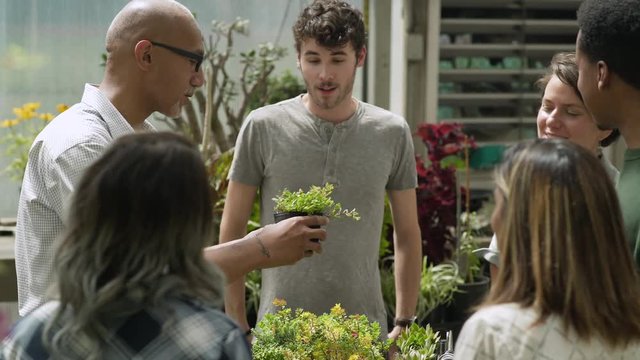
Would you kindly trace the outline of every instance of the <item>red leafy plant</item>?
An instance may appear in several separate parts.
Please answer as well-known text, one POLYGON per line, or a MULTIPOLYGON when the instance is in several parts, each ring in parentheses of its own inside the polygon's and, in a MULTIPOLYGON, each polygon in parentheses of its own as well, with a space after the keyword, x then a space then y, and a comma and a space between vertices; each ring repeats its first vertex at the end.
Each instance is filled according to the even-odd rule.
MULTIPOLYGON (((455 228, 457 223, 456 194, 456 168, 468 168, 468 150, 475 148, 475 141, 463 132, 461 124, 453 123, 442 123, 438 124, 424 123, 419 125, 416 133, 427 147, 429 164, 425 164, 423 158, 416 154, 416 162, 418 179, 417 198, 418 215, 422 238, 422 252, 429 262, 437 264, 452 257, 456 244, 455 228)), ((467 191, 462 186, 460 189, 461 203, 464 204, 467 197, 467 191)))

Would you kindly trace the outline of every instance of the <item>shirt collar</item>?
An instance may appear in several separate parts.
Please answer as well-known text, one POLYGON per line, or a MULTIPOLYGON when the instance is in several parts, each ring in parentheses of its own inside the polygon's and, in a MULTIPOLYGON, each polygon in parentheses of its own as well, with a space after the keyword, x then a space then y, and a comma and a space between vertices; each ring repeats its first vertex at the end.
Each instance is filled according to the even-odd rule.
MULTIPOLYGON (((110 134, 115 139, 134 132, 132 127, 104 94, 100 90, 97 85, 86 83, 85 87, 81 102, 95 109, 100 115, 105 123, 110 134)), ((146 119, 142 125, 143 131, 154 131, 155 129, 146 119)))

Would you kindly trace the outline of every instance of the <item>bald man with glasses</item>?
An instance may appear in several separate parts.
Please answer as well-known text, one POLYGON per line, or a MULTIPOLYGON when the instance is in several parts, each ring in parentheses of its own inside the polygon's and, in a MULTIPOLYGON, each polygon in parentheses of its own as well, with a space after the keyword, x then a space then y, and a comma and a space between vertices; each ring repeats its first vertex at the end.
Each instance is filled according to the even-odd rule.
MULTIPOLYGON (((155 111, 171 117, 180 116, 182 107, 205 81, 201 66, 204 59, 203 37, 190 10, 174 0, 131 0, 114 18, 106 34, 107 58, 104 77, 100 85, 86 84, 82 100, 57 117, 38 135, 31 148, 20 195, 16 235, 16 266, 20 315, 24 316, 45 302, 46 291, 52 282, 52 263, 54 240, 64 229, 67 204, 82 174, 105 150, 115 139, 135 132, 154 131, 153 127, 146 119, 155 111)), ((308 250, 319 253, 321 245, 311 242, 313 238, 324 239, 325 234, 323 229, 310 230, 309 224, 326 224, 325 217, 307 217, 295 219, 280 226, 266 228, 257 236, 248 237, 236 246, 212 247, 205 250, 204 254, 207 259, 217 263, 230 279, 256 268, 290 264, 301 259, 308 250)))

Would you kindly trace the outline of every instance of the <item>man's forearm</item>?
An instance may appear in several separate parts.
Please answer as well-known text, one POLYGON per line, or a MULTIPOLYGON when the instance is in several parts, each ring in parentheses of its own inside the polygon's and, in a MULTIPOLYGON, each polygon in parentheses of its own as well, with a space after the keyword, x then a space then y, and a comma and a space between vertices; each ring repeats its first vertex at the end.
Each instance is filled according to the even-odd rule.
POLYGON ((205 248, 204 253, 205 259, 217 265, 224 273, 228 283, 235 282, 252 270, 262 268, 267 264, 270 257, 269 251, 265 246, 258 236, 248 235, 241 239, 230 241, 205 248))
POLYGON ((414 236, 414 238, 405 238, 400 241, 396 238, 395 245, 395 268, 396 306, 396 318, 412 318, 415 314, 418 297, 420 279, 421 257, 420 240, 414 236))

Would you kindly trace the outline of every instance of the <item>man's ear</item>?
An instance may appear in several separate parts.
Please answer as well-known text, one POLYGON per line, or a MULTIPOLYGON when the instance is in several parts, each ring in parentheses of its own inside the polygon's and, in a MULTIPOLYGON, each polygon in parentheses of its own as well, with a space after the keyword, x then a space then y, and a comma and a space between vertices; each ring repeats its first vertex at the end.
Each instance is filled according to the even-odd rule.
POLYGON ((598 74, 597 75, 597 85, 599 90, 602 90, 608 87, 611 81, 612 74, 605 61, 600 60, 596 64, 598 74))
POLYGON ((357 61, 356 66, 359 67, 363 66, 366 56, 367 51, 365 46, 363 46, 359 53, 357 57, 357 61))
POLYGON ((148 71, 151 65, 152 59, 152 43, 148 40, 141 40, 136 43, 134 50, 134 55, 136 64, 140 69, 144 71, 148 71))

